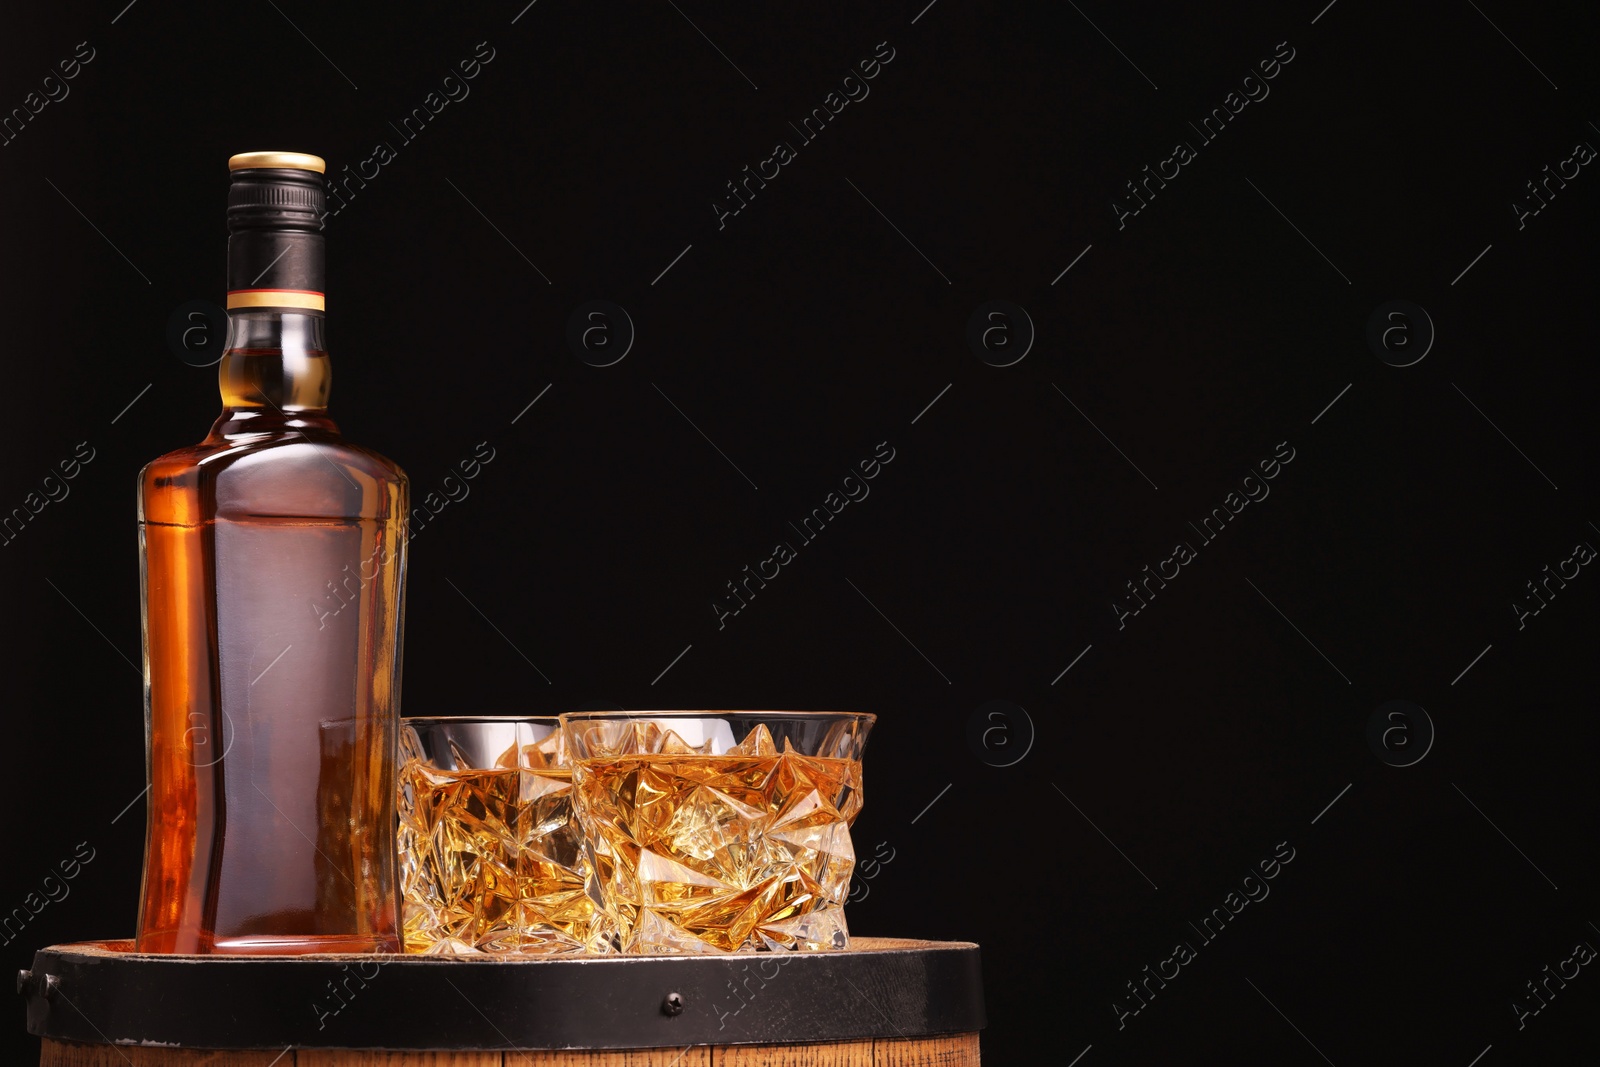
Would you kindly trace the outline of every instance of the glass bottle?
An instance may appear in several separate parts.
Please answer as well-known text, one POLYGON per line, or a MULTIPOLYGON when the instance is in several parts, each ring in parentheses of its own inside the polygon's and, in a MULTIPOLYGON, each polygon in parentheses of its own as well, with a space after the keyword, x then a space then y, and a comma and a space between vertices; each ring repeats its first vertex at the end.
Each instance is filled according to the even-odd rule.
POLYGON ((218 369, 223 410, 204 440, 150 462, 138 479, 149 800, 147 842, 137 936, 138 951, 172 953, 398 952, 395 783, 406 547, 407 478, 390 460, 344 441, 327 412, 331 368, 324 337, 324 162, 299 153, 250 153, 230 159, 228 303, 229 343, 218 369))

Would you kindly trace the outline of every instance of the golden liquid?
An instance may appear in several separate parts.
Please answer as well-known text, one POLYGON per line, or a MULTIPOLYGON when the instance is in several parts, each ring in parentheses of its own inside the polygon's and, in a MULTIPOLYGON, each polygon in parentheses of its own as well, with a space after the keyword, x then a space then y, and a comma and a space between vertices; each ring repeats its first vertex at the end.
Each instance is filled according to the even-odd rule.
POLYGON ((637 953, 736 951, 742 948, 836 949, 846 947, 848 933, 842 912, 855 862, 849 829, 862 804, 860 761, 773 753, 769 739, 761 754, 624 756, 583 760, 578 771, 580 806, 591 835, 591 852, 602 894, 615 917, 622 951, 637 953))
MULTIPOLYGON (((143 469, 139 490, 149 783, 147 841, 136 947, 146 953, 270 953, 396 951, 399 947, 394 848, 394 775, 407 496, 406 477, 391 462, 343 441, 333 423, 317 412, 241 411, 231 405, 203 443, 165 455, 143 469)), ((223 377, 274 382, 271 394, 286 399, 325 390, 326 356, 233 353, 224 358, 223 377)))
POLYGON ((419 759, 410 759, 400 768, 400 847, 405 951, 463 955, 473 951, 545 954, 569 951, 605 951, 611 947, 605 915, 586 891, 587 864, 583 852, 583 837, 573 809, 572 772, 567 767, 438 771, 419 759))

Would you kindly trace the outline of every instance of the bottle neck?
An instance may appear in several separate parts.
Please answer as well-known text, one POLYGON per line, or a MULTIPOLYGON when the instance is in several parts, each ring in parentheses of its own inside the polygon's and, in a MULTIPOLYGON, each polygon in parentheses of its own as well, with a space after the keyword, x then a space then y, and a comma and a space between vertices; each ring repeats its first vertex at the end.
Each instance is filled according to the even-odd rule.
POLYGON ((229 345, 219 365, 219 388, 224 408, 215 430, 225 435, 311 428, 333 431, 333 423, 325 417, 331 383, 331 363, 326 349, 324 315, 320 312, 279 309, 248 308, 229 311, 229 345))
POLYGON ((224 412, 212 431, 221 434, 337 430, 325 416, 331 377, 324 335, 324 236, 325 188, 322 174, 278 159, 279 166, 231 169, 228 206, 228 285, 229 344, 218 369, 224 412))

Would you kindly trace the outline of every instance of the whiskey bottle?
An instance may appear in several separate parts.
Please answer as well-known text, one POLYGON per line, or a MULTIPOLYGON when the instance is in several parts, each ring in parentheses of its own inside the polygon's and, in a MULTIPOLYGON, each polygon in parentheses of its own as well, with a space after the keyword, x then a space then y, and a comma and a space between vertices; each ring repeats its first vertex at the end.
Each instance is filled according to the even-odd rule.
POLYGON ((136 945, 143 952, 256 954, 398 951, 395 783, 406 546, 407 478, 389 459, 345 442, 327 412, 331 368, 324 335, 324 161, 312 155, 256 151, 229 159, 228 345, 218 368, 222 411, 204 441, 154 460, 139 477, 148 797, 147 841, 136 945))

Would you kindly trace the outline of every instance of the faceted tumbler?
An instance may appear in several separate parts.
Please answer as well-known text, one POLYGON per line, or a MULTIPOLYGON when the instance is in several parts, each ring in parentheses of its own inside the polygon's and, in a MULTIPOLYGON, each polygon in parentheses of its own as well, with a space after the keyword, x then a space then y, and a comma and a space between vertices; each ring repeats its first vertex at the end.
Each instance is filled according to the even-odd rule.
POLYGON ((574 809, 572 776, 557 718, 551 716, 402 719, 399 782, 399 845, 405 951, 445 955, 488 953, 543 954, 611 951, 614 940, 607 913, 599 906, 574 809))
POLYGON ((594 879, 621 952, 638 954, 723 953, 744 950, 835 950, 847 947, 848 932, 843 909, 855 863, 849 828, 862 807, 862 749, 875 716, 855 713, 725 711, 623 712, 573 712, 560 717, 574 769, 576 799, 594 879))

